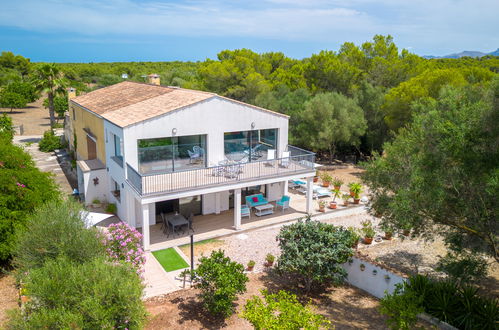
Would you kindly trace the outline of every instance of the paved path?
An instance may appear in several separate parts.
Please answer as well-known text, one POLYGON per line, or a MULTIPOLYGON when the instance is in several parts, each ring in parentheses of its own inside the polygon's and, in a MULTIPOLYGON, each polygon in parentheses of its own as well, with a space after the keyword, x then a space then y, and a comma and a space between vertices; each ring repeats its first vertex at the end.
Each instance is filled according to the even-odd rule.
POLYGON ((69 157, 65 151, 66 150, 60 150, 48 153, 42 152, 38 149, 38 142, 42 139, 40 135, 25 136, 15 135, 13 142, 23 146, 27 152, 31 155, 36 165, 41 171, 53 173, 54 175, 54 179, 59 186, 63 194, 67 195, 71 194, 73 190, 72 185, 76 187, 76 175, 71 173, 71 163, 69 157))
POLYGON ((144 279, 144 282, 146 286, 144 290, 144 297, 145 299, 183 289, 175 280, 175 274, 171 272, 167 273, 156 259, 151 252, 146 252, 146 262, 144 266, 144 271, 143 275, 144 279))

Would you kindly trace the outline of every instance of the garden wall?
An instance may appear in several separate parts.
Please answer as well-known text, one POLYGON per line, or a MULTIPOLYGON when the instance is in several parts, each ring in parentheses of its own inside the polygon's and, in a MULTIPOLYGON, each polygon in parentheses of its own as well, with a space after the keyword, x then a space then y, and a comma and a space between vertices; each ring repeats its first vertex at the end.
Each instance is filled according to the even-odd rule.
POLYGON ((353 257, 350 262, 348 262, 342 265, 348 274, 347 278, 347 282, 354 286, 363 290, 378 298, 382 298, 385 294, 385 290, 391 293, 394 291, 396 284, 404 282, 405 278, 392 272, 361 259, 357 257, 353 257), (363 270, 360 265, 364 265, 363 270))

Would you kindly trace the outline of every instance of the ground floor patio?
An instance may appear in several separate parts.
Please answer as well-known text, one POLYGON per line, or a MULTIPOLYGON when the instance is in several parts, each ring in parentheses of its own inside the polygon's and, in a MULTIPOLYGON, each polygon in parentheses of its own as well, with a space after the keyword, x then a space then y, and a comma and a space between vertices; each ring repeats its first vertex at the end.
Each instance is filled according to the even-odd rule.
MULTIPOLYGON (((193 228, 194 232, 185 231, 181 231, 177 234, 167 236, 163 231, 160 219, 158 217, 158 223, 149 226, 150 240, 150 250, 154 251, 190 243, 190 234, 193 234, 195 242, 213 238, 220 237, 257 228, 290 221, 305 217, 307 214, 306 209, 307 199, 305 195, 295 190, 289 189, 288 194, 290 197, 290 207, 282 211, 280 207, 276 207, 275 201, 270 203, 274 205, 274 213, 269 215, 261 216, 256 216, 254 209, 251 212, 251 216, 242 218, 240 227, 237 231, 234 226, 234 209, 224 211, 219 214, 215 214, 194 216, 193 221, 193 228)), ((320 213, 318 210, 318 202, 314 199, 311 211, 312 216, 320 213)), ((333 210, 326 208, 326 213, 331 213, 339 211, 345 208, 339 205, 337 210, 333 210)), ((324 200, 331 200, 327 198, 324 200)))

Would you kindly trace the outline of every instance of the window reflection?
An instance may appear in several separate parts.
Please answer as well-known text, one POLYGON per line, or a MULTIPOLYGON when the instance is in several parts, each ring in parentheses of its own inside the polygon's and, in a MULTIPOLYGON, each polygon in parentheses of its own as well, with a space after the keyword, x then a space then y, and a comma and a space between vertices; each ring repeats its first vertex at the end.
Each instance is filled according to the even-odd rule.
POLYGON ((277 129, 263 129, 265 130, 242 131, 224 133, 224 152, 227 160, 241 162, 249 162, 267 159, 268 150, 272 149, 277 151, 277 129))
POLYGON ((152 139, 144 139, 138 140, 138 153, 139 169, 142 174, 149 174, 147 173, 180 171, 195 168, 201 168, 206 167, 206 135, 194 135, 188 136, 171 137, 152 139))

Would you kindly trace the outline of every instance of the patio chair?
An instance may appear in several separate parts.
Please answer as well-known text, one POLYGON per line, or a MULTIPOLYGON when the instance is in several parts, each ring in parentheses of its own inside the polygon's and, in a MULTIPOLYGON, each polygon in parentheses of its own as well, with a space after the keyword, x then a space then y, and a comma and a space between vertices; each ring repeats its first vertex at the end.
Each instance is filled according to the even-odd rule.
POLYGON ((275 154, 276 150, 274 149, 268 149, 267 152, 267 162, 266 160, 265 165, 270 166, 275 166, 275 161, 274 163, 275 158, 275 154))
POLYGON ((284 168, 288 168, 290 163, 290 152, 288 151, 284 152, 283 152, 282 158, 281 161, 280 166, 284 168))
POLYGON ((225 167, 225 177, 233 179, 237 179, 238 178, 240 173, 241 173, 241 166, 238 164, 234 164, 236 165, 229 165, 225 167))
POLYGON ((280 200, 276 202, 276 205, 281 207, 282 209, 282 213, 284 213, 284 210, 288 208, 289 208, 290 198, 289 196, 285 195, 283 196, 282 196, 281 200, 280 200))
POLYGON ((245 204, 241 206, 241 217, 243 217, 248 216, 246 217, 250 218, 251 212, 250 208, 245 204))
POLYGON ((260 150, 262 146, 261 144, 257 144, 255 147, 248 149, 244 150, 244 151, 248 156, 249 157, 251 152, 251 159, 254 160, 258 159, 258 158, 262 157, 261 150, 260 150))
POLYGON ((189 162, 190 164, 198 162, 201 160, 202 162, 204 150, 198 146, 194 146, 193 149, 193 151, 189 150, 187 150, 189 157, 189 162))
POLYGON ((168 237, 169 237, 171 233, 172 235, 172 231, 166 217, 164 213, 160 213, 161 219, 162 219, 161 228, 164 234, 168 237))

